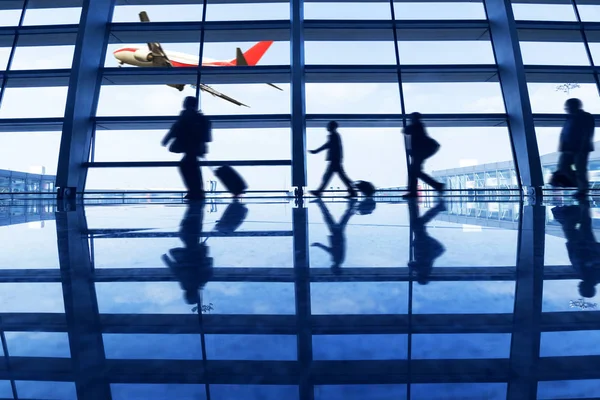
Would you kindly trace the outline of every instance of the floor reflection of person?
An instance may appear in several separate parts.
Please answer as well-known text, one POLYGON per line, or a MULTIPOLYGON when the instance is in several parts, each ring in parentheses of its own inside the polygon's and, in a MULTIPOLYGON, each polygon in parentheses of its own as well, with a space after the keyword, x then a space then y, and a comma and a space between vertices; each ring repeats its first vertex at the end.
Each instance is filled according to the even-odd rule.
POLYGON ((162 257, 163 262, 170 268, 174 275, 178 280, 184 292, 184 298, 188 304, 197 304, 200 306, 201 301, 200 296, 200 291, 211 278, 213 271, 213 263, 212 258, 208 256, 209 252, 209 248, 202 239, 202 230, 204 211, 204 201, 195 201, 189 203, 188 207, 180 225, 179 237, 185 247, 181 247, 170 249, 168 254, 164 254, 162 257))
POLYGON ((341 266, 345 260, 346 250, 346 241, 344 231, 350 219, 355 212, 354 207, 356 203, 356 199, 350 199, 347 203, 347 207, 345 212, 339 223, 335 222, 331 214, 326 206, 320 198, 314 201, 317 203, 330 232, 329 239, 330 247, 320 243, 312 243, 312 247, 317 247, 327 252, 331 255, 332 262, 331 267, 333 273, 337 274, 341 274, 341 266))
POLYGON ((595 296, 596 292, 595 286, 600 282, 600 245, 596 240, 593 232, 589 201, 583 200, 577 205, 561 206, 555 207, 551 210, 556 221, 560 223, 566 239, 566 247, 571 264, 580 276, 581 280, 579 284, 579 292, 582 297, 590 298, 595 296))
POLYGON ((411 198, 408 202, 410 222, 411 227, 413 231, 412 246, 414 253, 414 259, 408 263, 408 267, 416 272, 417 282, 421 284, 427 284, 429 281, 429 277, 432 271, 435 260, 445 252, 445 247, 437 240, 429 235, 425 226, 441 212, 446 210, 445 204, 443 198, 440 198, 435 206, 427 211, 423 216, 419 216, 419 207, 417 199, 411 198))

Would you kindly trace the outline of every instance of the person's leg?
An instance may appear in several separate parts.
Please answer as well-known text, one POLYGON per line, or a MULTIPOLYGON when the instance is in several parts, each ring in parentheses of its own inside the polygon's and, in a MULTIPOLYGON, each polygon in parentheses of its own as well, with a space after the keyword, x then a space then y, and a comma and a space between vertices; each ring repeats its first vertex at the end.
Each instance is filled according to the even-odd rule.
POLYGON ((184 155, 179 164, 179 168, 181 177, 186 188, 188 193, 188 197, 193 190, 193 184, 192 182, 193 178, 190 173, 191 168, 190 162, 190 158, 188 155, 184 155))
POLYGON ((411 156, 411 161, 409 166, 408 177, 408 194, 413 195, 417 195, 417 184, 419 165, 420 161, 414 157, 411 156))
POLYGON ((345 172, 344 167, 340 164, 339 164, 336 169, 339 176, 342 181, 346 186, 348 190, 350 196, 356 196, 357 194, 352 182, 345 172))
POLYGON ((589 152, 584 152, 576 155, 575 157, 576 179, 577 177, 578 194, 587 194, 589 188, 588 171, 588 166, 589 152))
POLYGON ((316 195, 320 195, 321 193, 325 188, 329 182, 334 172, 334 167, 332 163, 329 163, 325 172, 322 179, 322 182, 318 189, 314 191, 311 192, 316 195))

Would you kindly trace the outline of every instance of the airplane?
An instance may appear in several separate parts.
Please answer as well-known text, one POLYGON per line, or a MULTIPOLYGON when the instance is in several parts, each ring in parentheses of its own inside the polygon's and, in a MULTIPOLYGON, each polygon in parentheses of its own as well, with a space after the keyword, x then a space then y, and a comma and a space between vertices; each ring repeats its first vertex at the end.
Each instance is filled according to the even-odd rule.
MULTIPOLYGON (((112 53, 117 60, 120 68, 125 64, 140 67, 198 67, 198 56, 173 51, 165 52, 160 43, 147 43, 147 47, 132 47, 130 46, 119 48, 112 53)), ((236 58, 229 60, 214 60, 203 57, 202 62, 202 66, 253 66, 257 64, 272 44, 274 41, 262 41, 257 43, 245 52, 242 52, 239 46, 236 50, 236 58)), ((222 93, 205 84, 200 84, 200 89, 212 95, 223 99, 239 106, 250 107, 245 104, 222 93)), ((140 22, 150 22, 147 12, 143 11, 139 13, 140 22)), ((166 85, 177 89, 183 92, 185 84, 168 84, 166 85)), ((266 84, 279 90, 283 90, 275 85, 267 82, 266 84)), ((189 85, 195 88, 197 85, 189 85)))

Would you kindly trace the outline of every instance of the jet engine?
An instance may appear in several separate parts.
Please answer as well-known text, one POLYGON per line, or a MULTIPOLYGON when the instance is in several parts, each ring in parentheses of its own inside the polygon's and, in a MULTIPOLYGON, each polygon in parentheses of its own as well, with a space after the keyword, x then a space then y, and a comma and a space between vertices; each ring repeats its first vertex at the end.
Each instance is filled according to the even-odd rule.
POLYGON ((133 56, 137 61, 142 62, 152 62, 154 56, 153 55, 151 51, 139 49, 140 50, 135 51, 133 55, 133 56))

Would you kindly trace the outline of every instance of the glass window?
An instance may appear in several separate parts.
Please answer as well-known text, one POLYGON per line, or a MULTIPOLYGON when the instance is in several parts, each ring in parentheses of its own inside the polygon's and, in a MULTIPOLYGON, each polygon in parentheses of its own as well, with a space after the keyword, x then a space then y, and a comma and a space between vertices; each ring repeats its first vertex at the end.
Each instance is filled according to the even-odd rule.
POLYGON ((528 89, 533 113, 551 113, 564 114, 564 104, 566 100, 572 97, 578 97, 583 103, 583 108, 594 115, 600 113, 600 98, 595 84, 564 82, 558 82, 556 83, 528 83, 528 89), (573 84, 567 89, 564 84, 573 84))
POLYGON ((64 117, 68 87, 60 87, 14 88, 10 87, 6 88, 0 109, 0 118, 23 118, 64 117))
POLYGON ((132 383, 124 384, 114 384, 110 384, 112 397, 113 400, 130 400, 134 399, 157 400, 186 399, 202 400, 206 398, 206 386, 203 384, 139 384, 132 383))
POLYGON ((597 389, 600 384, 600 380, 572 380, 568 381, 564 380, 558 381, 542 381, 538 382, 538 399, 578 398, 583 398, 592 397, 597 395, 597 389))
POLYGON ((0 47, 0 70, 4 71, 5 70, 6 70, 10 54, 11 48, 9 47, 0 47))
POLYGON ((367 398, 374 399, 389 399, 402 400, 407 399, 406 385, 384 384, 377 384, 351 385, 316 385, 314 388, 314 396, 315 400, 362 400, 367 398))
POLYGON ((6 9, 0 10, 0 26, 16 26, 19 24, 19 20, 22 12, 22 4, 20 4, 14 9, 9 9, 11 10, 6 9))
POLYGON ((295 400, 299 399, 299 388, 296 386, 274 385, 237 385, 215 384, 211 384, 209 388, 212 400, 227 400, 250 399, 273 400, 287 399, 291 400, 295 400))
POLYGON ((13 60, 11 66, 11 70, 29 70, 52 69, 67 69, 71 68, 75 49, 75 46, 18 46, 15 51, 13 60))
POLYGON ((524 64, 527 65, 590 65, 586 52, 585 47, 583 43, 570 43, 548 42, 520 42, 520 46, 524 64))
POLYGON ((486 83, 404 83, 404 94, 407 113, 415 112, 426 113, 504 113, 505 111, 501 89, 498 82, 490 82, 486 83))
POLYGON ((489 40, 480 40, 476 41, 401 41, 398 43, 400 55, 400 60, 402 65, 415 64, 495 64, 493 49, 489 40))
POLYGON ((319 114, 328 113, 355 114, 382 113, 400 113, 400 109, 399 88, 397 83, 306 83, 306 112, 309 114, 315 113, 319 114))
POLYGON ((311 309, 313 315, 336 314, 342 315, 347 314, 406 314, 408 307, 408 284, 404 282, 328 282, 326 283, 311 283, 311 309))
POLYGON ((462 314, 507 313, 513 313, 515 282, 484 282, 470 281, 468 282, 431 282, 427 285, 413 285, 413 313, 418 314, 462 314))
MULTIPOLYGON (((312 64, 319 65, 383 65, 396 64, 394 44, 393 41, 334 41, 330 42, 324 41, 305 41, 305 62, 308 66, 312 64)), ((316 3, 305 3, 305 8, 307 5, 316 3)), ((373 7, 378 3, 373 3, 373 7)))
POLYGON ((412 336, 412 359, 476 359, 483 358, 487 359, 496 358, 508 358, 510 353, 511 334, 486 334, 481 333, 477 334, 416 334, 412 336))
POLYGON ((32 399, 37 398, 41 398, 51 400, 77 400, 77 396, 76 387, 74 382, 63 382, 41 381, 16 381, 17 392, 19 397, 24 399, 28 398, 32 399))
MULTIPOLYGON (((180 191, 185 190, 177 167, 161 168, 156 167, 134 168, 90 168, 85 190, 171 190, 180 191)), ((248 190, 269 190, 286 191, 290 189, 291 185, 290 166, 235 166, 236 171, 244 178, 248 186, 248 190)), ((210 172, 204 166, 202 170, 204 182, 215 179, 210 172)), ((215 190, 219 191, 224 190, 222 183, 218 182, 215 190)), ((211 186, 206 186, 207 191, 211 186)))
POLYGON ((361 20, 368 19, 375 20, 391 18, 390 6, 386 3, 373 2, 357 3, 353 2, 347 3, 338 3, 306 2, 304 5, 304 15, 305 19, 334 19, 338 20, 351 19, 356 19, 361 20))
POLYGON ((26 11, 24 21, 24 25, 51 25, 74 24, 79 24, 82 8, 80 7, 71 7, 67 8, 28 8, 26 11))
POLYGON ((61 132, 0 132, 0 169, 3 169, 38 174, 55 175, 57 166, 61 135, 61 132))
POLYGON ((424 399, 433 398, 437 400, 449 400, 473 398, 491 400, 500 400, 506 398, 507 383, 444 383, 442 384, 411 384, 411 398, 420 399, 424 399))
POLYGON ((593 61, 596 66, 600 64, 600 43, 594 43, 588 42, 588 46, 589 46, 593 61))
MULTIPOLYGON (((212 141, 208 145, 208 156, 214 160, 291 160, 290 129, 270 129, 212 129, 212 141)), ((166 147, 161 146, 161 141, 165 136, 168 130, 139 131, 96 130, 94 161, 179 161, 183 155, 169 152, 166 147)))
POLYGON ((139 12, 146 11, 151 22, 189 22, 202 20, 202 1, 198 0, 198 4, 180 4, 158 5, 142 4, 144 5, 118 5, 114 7, 112 22, 116 23, 129 22, 140 22, 139 12))
MULTIPOLYGON (((202 293, 203 304, 214 304, 210 314, 295 314, 294 289, 293 283, 286 283, 270 282, 266 283, 244 282, 208 282, 202 293), (274 303, 271 299, 278 299, 274 303)), ((112 282, 110 283, 96 283, 96 288, 100 313, 182 314, 193 313, 193 306, 186 303, 183 292, 178 282, 112 282)))
POLYGON ((584 356, 595 356, 600 355, 600 350, 597 345, 600 335, 600 331, 596 330, 588 330, 584 331, 571 331, 541 332, 540 357, 584 356))
MULTIPOLYGON (((105 85, 101 88, 97 113, 98 116, 145 116, 164 115, 173 116, 178 115, 181 110, 183 99, 187 96, 194 96, 196 91, 188 86, 181 92, 176 89, 166 85, 105 85)), ((200 103, 202 111, 208 115, 272 114, 290 114, 290 99, 289 84, 275 83, 283 90, 278 90, 263 84, 211 84, 210 87, 216 91, 250 107, 240 106, 222 98, 202 91, 200 103)), ((168 83, 170 84, 195 84, 196 76, 185 76, 168 83)))
POLYGON ((393 360, 406 359, 408 352, 408 335, 384 334, 362 334, 360 335, 313 335, 312 339, 313 345, 313 360, 393 360))
POLYGON ((5 332, 10 356, 21 357, 53 357, 70 358, 69 338, 66 332, 5 332))
MULTIPOLYGON (((344 168, 351 180, 368 180, 373 182, 378 188, 395 187, 406 185, 406 160, 404 138, 399 128, 355 128, 345 127, 345 122, 340 122, 339 130, 343 142, 344 168)), ((327 165, 325 151, 315 155, 307 154, 307 165, 308 187, 315 188, 320 184, 327 165)), ((316 149, 327 142, 327 130, 323 128, 308 128, 306 135, 307 150, 316 149)), ((342 183, 336 175, 329 184, 333 188, 343 187, 342 183)))
POLYGON ((219 334, 215 335, 205 335, 207 360, 246 360, 250 361, 255 360, 285 360, 292 361, 297 359, 297 339, 295 335, 264 335, 230 334, 219 334))
POLYGON ((201 360, 202 356, 200 334, 114 334, 104 333, 102 336, 107 359, 149 359, 172 360, 201 360))
POLYGON ((12 389, 11 386, 11 382, 7 380, 0 380, 0 396, 2 396, 6 398, 10 398, 13 397, 12 389))
POLYGON ((576 17, 572 5, 568 4, 512 4, 513 11, 515 20, 552 21, 576 21, 576 17))
POLYGON ((600 5, 582 4, 578 4, 578 12, 579 10, 581 20, 585 22, 591 22, 600 21, 600 5))
POLYGON ((464 2, 457 2, 447 3, 439 2, 415 3, 400 1, 396 1, 394 4, 395 15, 397 20, 410 20, 414 19, 421 20, 441 20, 450 19, 467 20, 475 19, 482 20, 486 19, 485 11, 482 2, 474 2, 470 3, 464 2))
POLYGON ((62 287, 60 283, 0 283, 0 304, 2 304, 1 312, 7 313, 14 312, 55 313, 64 313, 64 307, 62 287))

